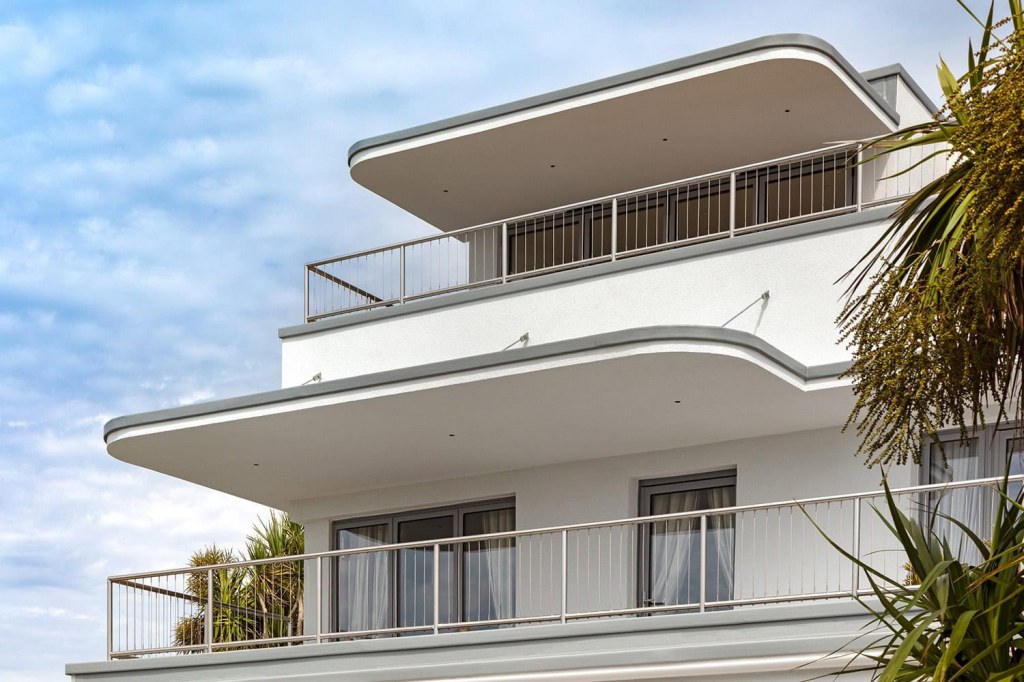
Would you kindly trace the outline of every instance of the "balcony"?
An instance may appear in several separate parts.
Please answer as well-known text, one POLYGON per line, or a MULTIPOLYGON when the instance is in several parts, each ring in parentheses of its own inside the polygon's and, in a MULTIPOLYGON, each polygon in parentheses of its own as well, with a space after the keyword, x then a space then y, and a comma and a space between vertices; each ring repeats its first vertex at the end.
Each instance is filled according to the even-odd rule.
POLYGON ((909 149, 874 159, 876 150, 842 146, 782 158, 527 215, 310 263, 306 266, 304 315, 307 323, 350 312, 405 304, 417 300, 607 262, 714 240, 735 239, 742 235, 896 202, 930 183, 947 169, 946 155, 931 156, 934 149, 909 149))
MULTIPOLYGON (((125 659, 167 654, 207 653, 481 630, 513 630, 591 620, 626 620, 671 613, 743 612, 774 604, 848 600, 871 592, 861 571, 825 540, 819 528, 841 547, 887 575, 903 581, 905 558, 885 526, 888 511, 882 494, 877 491, 786 502, 707 509, 613 521, 383 545, 364 531, 343 549, 288 558, 114 576, 108 580, 108 659, 125 659)), ((922 517, 932 509, 957 519, 983 537, 998 497, 999 478, 903 488, 893 492, 898 506, 908 515, 922 517)), ((941 518, 934 527, 969 559, 965 531, 941 518)))

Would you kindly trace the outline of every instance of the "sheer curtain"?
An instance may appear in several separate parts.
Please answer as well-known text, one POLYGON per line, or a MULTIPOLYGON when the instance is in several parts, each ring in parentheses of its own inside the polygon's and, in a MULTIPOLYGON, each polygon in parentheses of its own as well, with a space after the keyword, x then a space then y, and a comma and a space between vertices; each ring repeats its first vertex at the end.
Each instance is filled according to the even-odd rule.
MULTIPOLYGON (((733 595, 735 540, 735 522, 733 514, 719 514, 708 516, 706 597, 707 601, 722 601, 732 599, 733 595)), ((713 509, 734 506, 736 502, 735 497, 735 487, 722 487, 708 490, 708 507, 713 509)))
MULTIPOLYGON (((695 518, 652 522, 651 529, 650 601, 655 605, 698 603, 699 577, 699 519, 695 518)), ((658 515, 694 511, 700 508, 701 490, 657 494, 651 497, 651 515, 658 515)))
MULTIPOLYGON (((389 628, 388 620, 390 586, 387 551, 359 553, 338 557, 339 602, 338 607, 338 630, 343 631, 358 631, 389 628)), ((388 540, 388 524, 382 524, 339 531, 338 549, 352 549, 386 544, 388 540)))
MULTIPOLYGON (((505 538, 485 542, 479 558, 484 565, 481 573, 486 574, 488 599, 486 612, 481 614, 488 619, 502 619, 514 617, 515 599, 515 538, 505 538)), ((482 524, 484 533, 496 533, 512 531, 515 525, 515 513, 513 508, 482 512, 482 524)))
MULTIPOLYGON (((952 551, 959 554, 964 561, 977 559, 977 550, 963 531, 945 517, 950 517, 960 520, 977 533, 982 531, 993 500, 987 489, 973 487, 954 489, 932 493, 929 497, 929 515, 935 512, 933 527, 938 537, 945 537, 952 551)), ((943 442, 941 451, 937 444, 930 445, 930 483, 940 483, 969 480, 982 477, 981 465, 976 439, 971 439, 967 444, 951 441, 943 442), (943 449, 946 456, 944 462, 943 449)))
MULTIPOLYGON (((700 603, 700 517, 655 522, 651 524, 650 594, 649 602, 654 605, 690 605, 700 603)), ((734 521, 732 515, 709 515, 707 524, 705 565, 706 569, 706 601, 726 600, 732 598, 734 551, 734 521)), ((735 488, 730 486, 655 494, 650 497, 650 515, 678 513, 731 506, 735 505, 735 488)))

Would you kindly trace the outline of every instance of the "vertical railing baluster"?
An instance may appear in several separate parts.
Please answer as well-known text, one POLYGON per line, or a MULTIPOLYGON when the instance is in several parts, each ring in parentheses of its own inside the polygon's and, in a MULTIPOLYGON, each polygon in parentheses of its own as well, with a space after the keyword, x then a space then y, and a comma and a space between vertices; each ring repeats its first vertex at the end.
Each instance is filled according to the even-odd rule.
POLYGON ((434 575, 433 588, 433 633, 438 635, 439 629, 440 591, 440 543, 435 543, 433 547, 433 571, 434 575))
POLYGON ((207 569, 207 594, 205 620, 205 635, 206 651, 209 653, 213 651, 213 569, 207 569))
POLYGON ((107 659, 112 661, 113 657, 113 583, 108 578, 106 591, 107 597, 107 659))
MULTIPOLYGON (((316 615, 314 635, 316 643, 322 643, 323 617, 323 598, 322 591, 323 587, 322 582, 322 565, 323 557, 318 556, 314 559, 315 563, 316 599, 315 611, 316 615)), ((305 631, 305 623, 303 623, 303 631, 305 631)))
POLYGON ((400 246, 400 260, 399 287, 399 302, 404 304, 406 292, 406 245, 404 244, 400 246))
POLYGON ((864 166, 862 165, 863 159, 863 150, 859 147, 855 157, 856 161, 853 170, 853 181, 855 185, 856 197, 856 208, 857 212, 862 211, 863 197, 863 172, 864 166))
POLYGON ((508 223, 502 223, 502 229, 501 246, 499 250, 499 253, 501 261, 501 277, 502 283, 506 283, 508 275, 508 223))
POLYGON ((705 610, 706 598, 706 544, 707 522, 707 514, 702 514, 700 518, 700 579, 699 610, 702 614, 705 610))
POLYGON ((736 172, 732 172, 730 175, 729 200, 729 236, 732 237, 735 235, 736 219, 736 172))
POLYGON ((567 614, 567 545, 568 531, 564 528, 561 532, 561 591, 560 622, 565 623, 567 614))
MULTIPOLYGON (((854 511, 853 528, 852 549, 851 554, 856 560, 860 560, 860 555, 861 551, 860 544, 861 500, 859 496, 854 499, 854 511)), ((851 584, 852 590, 852 594, 856 597, 859 591, 860 568, 855 560, 852 564, 853 571, 851 584)))
POLYGON ((309 299, 310 292, 309 288, 310 270, 308 266, 304 270, 304 316, 307 323, 310 322, 309 299))
POLYGON ((612 261, 616 260, 617 252, 617 245, 618 213, 617 209, 618 203, 617 198, 613 198, 611 204, 611 248, 610 252, 612 261))

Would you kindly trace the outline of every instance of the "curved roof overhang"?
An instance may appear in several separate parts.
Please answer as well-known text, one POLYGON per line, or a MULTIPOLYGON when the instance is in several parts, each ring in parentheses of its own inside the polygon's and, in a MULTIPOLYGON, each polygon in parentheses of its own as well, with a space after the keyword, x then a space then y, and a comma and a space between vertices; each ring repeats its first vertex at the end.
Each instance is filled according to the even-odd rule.
POLYGON ((790 34, 764 37, 586 84, 357 142, 349 151, 350 175, 363 186, 443 230, 481 224, 617 193, 742 166, 828 146, 837 141, 855 140, 891 132, 898 124, 898 115, 829 43, 813 36, 790 34))
POLYGON ((389 486, 491 473, 500 471, 841 425, 853 402, 848 383, 836 378, 845 365, 805 367, 755 336, 717 327, 654 327, 523 348, 372 375, 327 382, 115 419, 104 427, 108 453, 123 461, 282 509, 302 499, 389 486))

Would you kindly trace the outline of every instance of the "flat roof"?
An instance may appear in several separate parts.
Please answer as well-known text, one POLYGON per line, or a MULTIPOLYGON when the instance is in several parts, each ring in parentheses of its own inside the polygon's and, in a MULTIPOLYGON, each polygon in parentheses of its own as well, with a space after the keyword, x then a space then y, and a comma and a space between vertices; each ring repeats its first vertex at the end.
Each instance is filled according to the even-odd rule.
POLYGON ((353 179, 439 228, 449 230, 484 223, 611 194, 717 171, 822 147, 836 141, 858 139, 893 131, 900 121, 897 112, 833 46, 819 38, 798 33, 767 36, 513 102, 358 141, 347 153, 353 179))

